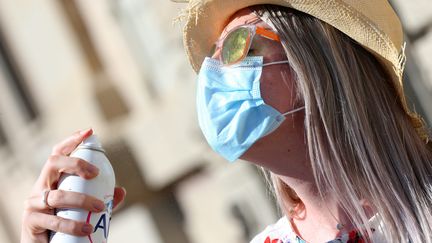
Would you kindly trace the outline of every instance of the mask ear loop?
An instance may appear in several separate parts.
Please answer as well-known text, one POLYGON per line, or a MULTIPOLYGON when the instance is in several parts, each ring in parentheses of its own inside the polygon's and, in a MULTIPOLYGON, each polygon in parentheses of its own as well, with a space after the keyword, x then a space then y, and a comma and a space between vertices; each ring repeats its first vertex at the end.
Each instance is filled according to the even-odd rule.
POLYGON ((282 114, 283 116, 287 116, 288 115, 299 111, 305 109, 305 106, 301 107, 295 109, 282 114))
POLYGON ((282 64, 289 63, 289 61, 287 60, 283 60, 285 61, 279 61, 271 62, 263 64, 262 63, 262 67, 269 66, 269 65, 273 65, 282 64))

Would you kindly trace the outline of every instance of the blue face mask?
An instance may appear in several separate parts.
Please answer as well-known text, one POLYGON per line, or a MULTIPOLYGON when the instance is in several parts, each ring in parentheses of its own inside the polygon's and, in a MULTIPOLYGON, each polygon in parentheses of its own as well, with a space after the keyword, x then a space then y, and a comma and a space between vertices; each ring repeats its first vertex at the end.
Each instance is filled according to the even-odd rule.
POLYGON ((237 159, 259 139, 273 132, 285 119, 285 115, 304 109, 304 107, 282 114, 272 107, 264 103, 260 93, 260 79, 263 66, 285 63, 289 61, 276 62, 263 64, 263 56, 255 56, 253 57, 246 57, 241 63, 228 67, 223 67, 219 60, 206 57, 202 65, 198 77, 197 100, 197 109, 199 124, 202 131, 207 141, 214 151, 218 153, 231 162, 237 159))

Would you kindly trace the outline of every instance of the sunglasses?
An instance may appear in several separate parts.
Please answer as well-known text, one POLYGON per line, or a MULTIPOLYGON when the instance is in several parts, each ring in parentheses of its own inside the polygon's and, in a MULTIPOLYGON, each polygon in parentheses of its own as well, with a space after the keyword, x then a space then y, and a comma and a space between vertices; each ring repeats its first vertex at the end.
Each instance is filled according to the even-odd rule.
POLYGON ((247 56, 251 46, 253 40, 255 35, 259 35, 268 39, 280 42, 279 36, 274 32, 265 28, 254 25, 243 25, 237 27, 230 31, 222 41, 217 43, 216 46, 221 48, 220 60, 224 66, 229 66, 240 62, 247 56))

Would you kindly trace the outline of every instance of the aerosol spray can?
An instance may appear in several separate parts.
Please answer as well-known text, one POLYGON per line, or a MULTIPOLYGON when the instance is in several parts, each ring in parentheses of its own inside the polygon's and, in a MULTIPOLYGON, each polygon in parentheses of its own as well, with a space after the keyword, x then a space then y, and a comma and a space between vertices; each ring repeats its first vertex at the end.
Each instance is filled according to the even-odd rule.
POLYGON ((94 196, 105 203, 105 211, 98 213, 88 211, 81 209, 56 209, 56 216, 79 221, 84 221, 93 225, 94 229, 91 235, 83 237, 79 237, 66 234, 59 232, 52 232, 51 236, 50 243, 106 243, 108 236, 110 220, 112 212, 115 181, 115 177, 113 169, 100 143, 95 135, 92 135, 84 140, 70 156, 82 159, 94 165, 99 168, 99 173, 95 178, 88 180, 82 178, 76 175, 66 174, 61 177, 59 181, 58 189, 61 190, 78 192, 94 196))

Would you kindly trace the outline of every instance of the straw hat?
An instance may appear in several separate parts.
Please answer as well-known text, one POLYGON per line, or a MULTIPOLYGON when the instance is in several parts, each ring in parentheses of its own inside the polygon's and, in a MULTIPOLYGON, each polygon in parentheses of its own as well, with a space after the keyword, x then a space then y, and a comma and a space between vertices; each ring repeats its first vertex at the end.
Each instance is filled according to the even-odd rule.
POLYGON ((172 0, 178 2, 189 2, 188 7, 182 16, 187 18, 183 34, 184 45, 193 69, 198 72, 204 59, 210 52, 212 47, 227 23, 229 17, 239 10, 249 6, 261 4, 273 4, 292 8, 315 17, 331 25, 362 45, 377 57, 386 69, 393 79, 406 112, 411 118, 413 125, 423 139, 427 139, 422 120, 418 115, 410 112, 405 100, 403 89, 402 78, 405 62, 403 35, 402 27, 399 18, 387 0, 188 0, 172 0))

